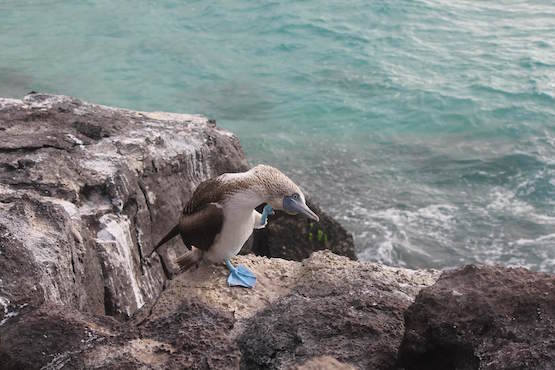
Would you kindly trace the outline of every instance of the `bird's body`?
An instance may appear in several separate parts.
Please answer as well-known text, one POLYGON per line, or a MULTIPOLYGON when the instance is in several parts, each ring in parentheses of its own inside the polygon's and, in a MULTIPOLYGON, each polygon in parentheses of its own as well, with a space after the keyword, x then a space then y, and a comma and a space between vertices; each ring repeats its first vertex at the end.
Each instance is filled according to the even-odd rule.
POLYGON ((224 210, 224 220, 221 231, 215 238, 213 245, 204 253, 204 258, 212 262, 217 262, 237 255, 256 227, 260 224, 261 214, 255 210, 245 210, 238 207, 236 208, 229 207, 224 210))
POLYGON ((180 234, 184 244, 192 249, 189 253, 176 259, 182 270, 186 269, 203 259, 212 262, 217 262, 228 259, 238 253, 255 228, 261 228, 266 225, 261 225, 262 215, 254 209, 261 204, 267 203, 276 209, 284 209, 290 212, 301 212, 317 220, 317 216, 305 205, 304 196, 298 187, 289 178, 273 167, 263 165, 259 165, 248 171, 241 173, 228 173, 202 182, 195 190, 192 197, 184 208, 178 224, 158 243, 154 250, 175 236, 180 234))

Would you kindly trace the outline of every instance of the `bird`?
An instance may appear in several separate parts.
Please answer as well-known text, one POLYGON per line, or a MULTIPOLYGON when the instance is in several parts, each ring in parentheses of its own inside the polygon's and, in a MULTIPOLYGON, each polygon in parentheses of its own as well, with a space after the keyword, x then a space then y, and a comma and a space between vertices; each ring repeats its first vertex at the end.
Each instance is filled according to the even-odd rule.
POLYGON ((267 216, 275 210, 280 210, 292 215, 301 214, 317 222, 319 218, 306 204, 305 196, 299 187, 288 177, 275 167, 260 164, 247 171, 238 173, 226 173, 200 183, 183 209, 178 222, 155 246, 151 255, 161 246, 179 234, 183 242, 190 251, 175 259, 182 272, 203 261, 215 263, 224 261, 230 272, 227 282, 231 286, 254 287, 256 280, 255 274, 242 265, 235 268, 228 259, 237 255, 254 230, 265 227, 267 222, 267 216), (266 203, 262 215, 254 208, 266 203))

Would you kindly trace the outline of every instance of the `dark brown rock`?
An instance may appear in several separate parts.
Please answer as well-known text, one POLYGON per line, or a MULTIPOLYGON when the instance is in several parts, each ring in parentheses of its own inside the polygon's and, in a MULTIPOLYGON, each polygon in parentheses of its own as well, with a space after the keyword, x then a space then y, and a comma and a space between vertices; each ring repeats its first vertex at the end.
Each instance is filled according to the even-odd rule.
POLYGON ((318 223, 301 216, 292 216, 280 211, 270 217, 266 228, 255 231, 251 249, 245 247, 243 253, 253 252, 258 255, 300 261, 309 257, 312 252, 327 249, 337 254, 356 260, 353 238, 338 222, 323 212, 321 208, 312 201, 307 199, 307 204, 319 215, 320 219, 318 223))
POLYGON ((21 309, 17 316, 10 320, 1 331, 0 342, 0 370, 14 369, 134 369, 141 368, 178 369, 201 369, 238 368, 240 354, 237 346, 228 334, 233 325, 233 315, 216 311, 197 301, 190 300, 183 303, 170 315, 136 323, 121 324, 107 317, 84 315, 60 306, 45 305, 38 309, 28 307, 21 309))
POLYGON ((39 369, 43 367, 47 369, 59 369, 71 363, 71 368, 84 368, 83 359, 78 355, 86 349, 94 346, 97 341, 105 341, 107 333, 112 333, 116 324, 108 318, 97 318, 80 314, 60 306, 50 305, 44 305, 38 309, 32 306, 26 306, 20 309, 17 314, 6 323, 2 329, 0 337, 0 369, 39 369))
POLYGON ((140 338, 147 338, 155 340, 161 343, 169 343, 174 349, 166 363, 167 367, 175 369, 195 368, 202 369, 212 369, 235 368, 239 365, 240 354, 237 344, 229 334, 233 327, 235 322, 233 314, 214 309, 196 300, 192 299, 181 304, 176 311, 169 315, 162 317, 157 317, 140 325, 140 338))
POLYGON ((407 370, 420 369, 555 369, 555 275, 532 272, 523 268, 479 267, 473 265, 443 273, 436 284, 421 291, 415 302, 405 313, 406 330, 400 351, 401 364, 407 370))

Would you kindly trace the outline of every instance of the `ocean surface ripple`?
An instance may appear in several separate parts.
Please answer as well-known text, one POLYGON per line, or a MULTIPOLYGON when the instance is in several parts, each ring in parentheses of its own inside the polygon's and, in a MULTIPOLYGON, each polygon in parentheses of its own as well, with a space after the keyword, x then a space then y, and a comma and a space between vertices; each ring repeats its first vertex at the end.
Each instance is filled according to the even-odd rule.
POLYGON ((495 263, 524 266, 537 270, 555 272, 555 3, 551 1, 501 1, 493 2, 426 0, 355 1, 351 2, 287 1, 262 3, 246 1, 223 2, 162 0, 158 1, 55 1, 8 0, 0 2, 0 96, 19 97, 31 90, 67 94, 95 102, 141 110, 159 110, 206 114, 238 134, 252 164, 263 162, 281 167, 354 233, 360 258, 411 267, 446 267, 469 263, 495 263))

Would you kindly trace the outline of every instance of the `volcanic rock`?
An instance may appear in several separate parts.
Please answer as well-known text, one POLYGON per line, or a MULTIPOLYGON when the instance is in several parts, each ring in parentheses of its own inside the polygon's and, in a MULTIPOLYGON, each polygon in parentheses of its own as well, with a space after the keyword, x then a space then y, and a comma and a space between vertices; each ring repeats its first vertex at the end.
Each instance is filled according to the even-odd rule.
POLYGON ((156 301, 143 307, 127 322, 118 322, 105 316, 82 314, 62 306, 23 307, 0 328, 0 363, 7 369, 61 369, 181 369, 185 368, 202 369, 218 368, 235 369, 288 369, 292 367, 303 369, 342 369, 361 368, 388 369, 396 363, 398 350, 404 329, 403 314, 421 288, 432 285, 439 273, 432 271, 418 271, 387 267, 372 263, 355 262, 327 251, 319 251, 303 262, 296 262, 250 255, 237 257, 233 262, 244 264, 257 275, 258 281, 254 289, 231 288, 226 286, 227 269, 222 265, 204 265, 174 277, 156 301))
POLYGON ((254 240, 251 248, 245 248, 244 254, 251 251, 257 255, 300 261, 310 256, 311 252, 327 249, 339 255, 346 256, 353 260, 357 259, 352 235, 345 230, 338 222, 328 215, 314 202, 307 198, 307 205, 319 215, 320 219, 317 223, 304 217, 292 217, 282 212, 276 212, 276 214, 269 217, 269 222, 266 228, 253 231, 254 240))
POLYGON ((444 272, 436 284, 421 291, 415 302, 405 313, 406 330, 400 351, 401 366, 408 370, 417 369, 493 369, 497 370, 520 369, 555 369, 555 275, 532 272, 523 268, 508 268, 470 265, 453 271, 444 272))

